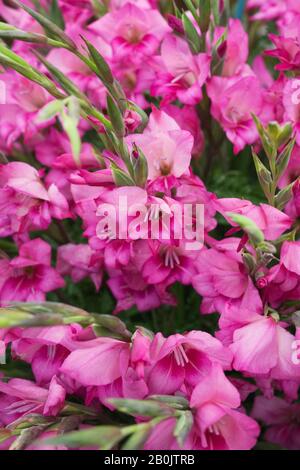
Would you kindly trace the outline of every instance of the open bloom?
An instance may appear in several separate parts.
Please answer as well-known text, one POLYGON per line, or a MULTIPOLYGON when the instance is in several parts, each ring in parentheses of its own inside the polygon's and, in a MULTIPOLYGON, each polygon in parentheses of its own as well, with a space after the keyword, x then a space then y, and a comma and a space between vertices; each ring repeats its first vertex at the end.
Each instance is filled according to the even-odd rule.
POLYGON ((162 176, 174 175, 175 177, 179 177, 188 171, 189 166, 191 159, 191 154, 193 146, 193 136, 187 131, 181 130, 176 121, 164 112, 153 108, 148 125, 143 134, 133 134, 127 137, 127 142, 136 144, 142 150, 146 157, 148 163, 149 179, 153 179, 162 176))
POLYGON ((225 368, 230 368, 232 358, 230 351, 226 348, 216 339, 207 333, 199 331, 191 331, 183 335, 177 334, 164 338, 159 332, 155 337, 150 348, 150 355, 152 362, 152 366, 147 374, 147 382, 150 393, 159 393, 170 394, 175 392, 185 385, 188 389, 193 388, 210 372, 213 363, 218 363, 225 368))
POLYGON ((300 368, 292 362, 292 345, 296 338, 285 329, 283 325, 276 319, 271 316, 256 315, 249 319, 249 323, 235 330, 233 334, 233 342, 230 348, 234 356, 233 365, 234 369, 257 375, 264 374, 276 379, 285 380, 300 378, 300 368))
POLYGON ((211 111, 213 116, 220 124, 224 130, 228 138, 234 145, 234 152, 238 153, 247 145, 254 143, 258 136, 255 124, 252 118, 251 113, 258 115, 261 113, 263 102, 262 92, 259 81, 256 76, 247 74, 246 76, 222 77, 214 76, 207 84, 207 91, 212 103, 211 111))
POLYGON ((160 58, 161 64, 158 68, 158 75, 152 87, 152 92, 155 96, 159 95, 163 97, 163 103, 167 103, 173 101, 177 98, 183 103, 189 105, 194 105, 202 99, 202 93, 201 89, 210 73, 210 65, 211 57, 205 53, 201 53, 196 55, 192 55, 187 43, 180 38, 169 34, 164 40, 161 47, 161 54, 160 58))
POLYGON ((215 365, 210 372, 194 390, 191 397, 190 404, 194 408, 196 413, 195 418, 199 443, 203 449, 230 450, 245 450, 250 449, 255 445, 259 432, 259 427, 255 421, 243 413, 236 410, 240 405, 240 396, 236 389, 225 376, 220 365, 215 365))
POLYGON ((193 285, 196 291, 200 293, 203 297, 201 308, 202 313, 208 313, 219 312, 225 315, 228 310, 233 309, 240 309, 251 304, 253 311, 260 312, 262 304, 259 294, 245 268, 241 255, 237 251, 240 239, 235 238, 229 238, 216 243, 214 247, 209 249, 202 249, 196 261, 198 274, 193 278, 193 285))
POLYGON ((30 241, 21 245, 18 256, 11 260, 7 259, 0 260, 0 300, 3 305, 13 301, 44 301, 46 293, 64 286, 64 280, 51 265, 51 247, 44 241, 38 238, 30 241))
POLYGON ((157 50, 162 39, 170 29, 167 23, 157 10, 150 9, 146 10, 142 9, 133 3, 128 2, 119 9, 109 12, 98 20, 89 25, 89 29, 98 34, 107 42, 111 45, 113 53, 114 60, 126 59, 126 62, 129 58, 133 62, 139 62, 145 57, 153 55, 157 50))
POLYGON ((31 381, 17 378, 11 380, 7 383, 0 381, 0 422, 2 426, 6 425, 27 414, 36 413, 40 413, 49 416, 56 416, 60 411, 64 405, 66 391, 57 378, 54 375, 48 389, 40 387, 31 381))
POLYGON ((60 219, 70 217, 68 204, 66 199, 58 189, 56 185, 51 184, 48 189, 45 187, 37 170, 26 163, 16 162, 12 162, 5 165, 0 165, 0 206, 1 210, 0 223, 0 236, 7 236, 23 232, 29 229, 46 229, 50 224, 52 217, 60 219))

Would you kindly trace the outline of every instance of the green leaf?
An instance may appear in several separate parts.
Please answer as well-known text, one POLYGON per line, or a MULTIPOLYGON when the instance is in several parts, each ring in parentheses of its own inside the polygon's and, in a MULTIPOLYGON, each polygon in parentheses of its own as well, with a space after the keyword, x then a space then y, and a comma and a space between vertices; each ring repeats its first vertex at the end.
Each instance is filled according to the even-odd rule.
POLYGON ((277 151, 276 147, 272 141, 271 141, 269 136, 258 117, 253 114, 252 115, 253 119, 256 125, 264 150, 270 161, 272 161, 276 156, 276 151, 277 151))
POLYGON ((37 122, 43 122, 48 120, 54 117, 60 113, 62 111, 64 104, 62 100, 53 100, 41 109, 38 113, 37 118, 37 122))
POLYGON ((174 431, 174 436, 177 440, 180 447, 183 447, 186 439, 193 425, 194 419, 193 421, 193 416, 190 410, 187 410, 183 412, 182 411, 177 421, 174 431))
POLYGON ((193 24, 185 13, 183 13, 182 16, 182 20, 185 33, 190 49, 193 54, 198 54, 201 50, 201 44, 199 35, 196 29, 193 24))
POLYGON ((248 235, 250 240, 254 245, 258 245, 260 243, 264 241, 264 236, 263 232, 259 229, 255 222, 248 218, 248 217, 238 214, 230 212, 229 211, 226 215, 234 222, 238 224, 248 235))
POLYGON ((62 30, 66 29, 65 28, 65 24, 62 12, 58 4, 58 1, 56 0, 52 0, 50 7, 50 17, 54 24, 55 24, 62 30))
POLYGON ((121 449, 122 450, 140 450, 142 449, 144 444, 149 436, 152 428, 151 424, 142 424, 137 426, 137 430, 129 437, 123 445, 121 449))
POLYGON ((289 163, 291 155, 292 152, 296 141, 295 137, 288 143, 281 153, 277 156, 276 163, 276 175, 277 179, 279 179, 286 169, 289 163))
POLYGON ((34 52, 37 57, 45 66, 64 91, 70 95, 73 95, 83 100, 83 101, 87 101, 87 98, 81 91, 69 78, 53 65, 48 61, 38 52, 34 50, 34 52))
POLYGON ((189 402, 185 398, 180 396, 166 395, 152 395, 148 398, 155 401, 159 401, 163 403, 165 403, 173 408, 181 410, 187 410, 189 407, 189 402))
POLYGON ((68 136, 71 146, 74 159, 78 166, 80 164, 81 140, 78 128, 78 120, 72 117, 63 110, 60 114, 60 120, 62 124, 64 130, 68 136))
POLYGON ((115 446, 119 441, 123 439, 122 429, 114 426, 93 426, 92 428, 84 429, 72 432, 58 436, 54 438, 48 439, 46 442, 50 444, 63 444, 70 448, 85 447, 92 447, 96 446, 102 450, 109 450, 115 446))
POLYGON ((113 398, 108 400, 112 405, 120 411, 127 414, 135 416, 153 417, 164 416, 172 416, 175 410, 165 404, 157 401, 151 400, 124 399, 113 398))
POLYGON ((137 153, 137 158, 133 158, 134 178, 137 185, 141 187, 144 187, 147 181, 148 177, 148 163, 146 158, 144 154, 141 149, 134 144, 133 147, 133 151, 137 153))
POLYGON ((293 187, 295 183, 296 182, 293 182, 286 187, 279 191, 279 192, 275 197, 275 207, 280 210, 282 210, 291 199, 293 195, 293 187))
POLYGON ((199 25, 201 30, 202 34, 204 34, 208 31, 210 23, 211 7, 211 0, 201 0, 200 5, 199 25))
POLYGON ((125 186, 135 186, 135 182, 134 181, 131 177, 115 164, 111 162, 111 168, 115 184, 120 187, 125 186))
POLYGON ((107 109, 113 128, 114 131, 117 136, 121 138, 125 136, 125 125, 124 123, 122 114, 118 106, 113 98, 108 94, 107 97, 107 109))
POLYGON ((104 84, 108 84, 112 85, 114 82, 114 78, 111 71, 109 66, 106 61, 103 57, 97 50, 88 40, 83 37, 82 37, 88 49, 91 58, 96 66, 98 73, 99 78, 103 81, 104 84))
POLYGON ((17 0, 13 0, 15 4, 24 10, 38 22, 50 36, 63 42, 67 48, 72 50, 76 50, 76 46, 74 42, 65 34, 63 30, 50 20, 42 14, 35 11, 29 7, 17 0))
POLYGON ((125 323, 123 322, 118 318, 112 315, 101 314, 99 315, 95 314, 94 317, 95 321, 95 325, 93 326, 100 326, 106 329, 111 333, 114 333, 126 340, 130 340, 132 335, 131 334, 127 329, 125 323))
POLYGON ((268 200, 271 194, 271 185, 273 184, 273 180, 271 172, 269 171, 261 161, 258 156, 254 151, 252 148, 252 154, 259 182, 268 200))

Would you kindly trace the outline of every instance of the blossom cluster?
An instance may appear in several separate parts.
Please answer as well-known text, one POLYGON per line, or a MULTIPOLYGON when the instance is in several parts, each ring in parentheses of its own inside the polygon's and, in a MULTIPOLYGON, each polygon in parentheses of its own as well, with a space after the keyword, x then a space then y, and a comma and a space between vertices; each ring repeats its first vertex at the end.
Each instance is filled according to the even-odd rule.
POLYGON ((4 91, 0 111, 0 358, 12 365, 21 360, 23 372, 11 376, 7 364, 0 366, 0 449, 122 448, 127 449, 248 450, 265 443, 291 449, 300 449, 300 357, 297 353, 300 340, 300 79, 300 6, 296 0, 248 0, 242 21, 221 1, 186 2, 185 12, 177 3, 152 0, 69 1, 9 2, 0 0, 0 83, 4 91), (211 184, 217 171, 226 172, 228 158, 251 163, 251 147, 259 198, 226 194, 211 184), (90 283, 97 299, 106 288, 115 301, 109 315, 94 313, 65 305, 76 303, 71 294, 82 290, 83 282, 90 283), (150 313, 163 317, 167 311, 177 314, 192 297, 202 300, 192 326, 187 318, 179 328, 171 321, 171 334, 147 323, 150 313), (111 228, 113 222, 121 231, 123 199, 135 211, 129 212, 125 235, 116 237, 111 228), (181 214, 192 207, 189 220, 180 236, 175 236, 179 215, 172 212, 175 205, 181 214), (195 209, 202 206, 201 247, 190 249, 189 244, 200 231, 195 209), (138 326, 126 327, 116 314, 130 322, 130 312, 139 312, 138 326), (130 427, 119 423, 117 410, 132 416, 130 427), (271 20, 276 32, 267 37, 265 24, 271 20), (106 212, 112 207, 116 220, 106 212), (156 237, 149 222, 157 226, 156 237), (169 236, 164 235, 168 220, 169 236))

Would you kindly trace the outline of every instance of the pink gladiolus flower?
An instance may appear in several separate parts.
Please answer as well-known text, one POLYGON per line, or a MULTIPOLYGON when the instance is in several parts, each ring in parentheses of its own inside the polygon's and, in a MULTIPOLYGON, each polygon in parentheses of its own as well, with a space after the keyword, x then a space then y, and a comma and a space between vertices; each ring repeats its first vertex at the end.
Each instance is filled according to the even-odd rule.
POLYGON ((187 43, 180 38, 169 34, 164 40, 161 47, 161 55, 160 59, 162 63, 162 72, 159 70, 157 78, 152 87, 152 92, 155 96, 159 95, 163 97, 163 104, 169 103, 177 98, 183 103, 189 105, 194 105, 202 99, 202 93, 201 88, 209 76, 210 72, 210 65, 211 57, 205 53, 201 53, 197 55, 192 55, 187 43))
MULTIPOLYGON (((246 63, 248 56, 249 51, 248 48, 248 36, 244 29, 240 20, 234 19, 230 19, 229 22, 228 31, 226 39, 226 49, 223 68, 222 73, 223 76, 231 76, 240 73, 242 69, 246 63)), ((219 34, 223 33, 223 29, 218 28, 220 29, 219 34)))
POLYGON ((246 76, 238 76, 230 78, 214 76, 207 84, 207 91, 212 103, 211 111, 213 116, 220 124, 224 130, 228 138, 234 145, 234 152, 238 153, 247 145, 254 143, 258 136, 254 122, 252 118, 251 113, 258 115, 261 113, 263 104, 262 91, 258 79, 251 74, 246 76))
POLYGON ((191 331, 184 335, 177 334, 164 338, 159 332, 155 337, 151 345, 150 352, 150 356, 152 360, 152 366, 147 375, 147 382, 150 394, 164 393, 165 394, 171 394, 177 391, 184 385, 189 389, 191 389, 201 382, 210 371, 213 363, 217 362, 224 368, 230 368, 232 358, 229 350, 222 345, 219 341, 211 336, 207 333, 199 331, 191 331))
POLYGON ((298 450, 300 446, 300 427, 299 423, 300 415, 300 405, 296 403, 295 404, 291 404, 278 397, 273 397, 271 400, 262 396, 258 396, 255 400, 253 409, 251 414, 256 420, 260 421, 265 425, 267 425, 267 430, 264 436, 265 440, 272 443, 277 444, 289 450, 298 450))
POLYGON ((300 292, 300 284, 299 280, 300 272, 300 241, 294 242, 285 241, 282 245, 280 257, 280 263, 271 268, 267 277, 268 281, 268 287, 266 293, 268 300, 272 306, 277 307, 284 301, 289 300, 298 300, 300 292))
POLYGON ((227 450, 245 450, 250 449, 255 445, 259 432, 259 428, 256 422, 243 413, 236 410, 240 405, 240 396, 236 389, 225 376, 220 365, 214 365, 211 370, 203 380, 197 385, 192 394, 190 402, 196 413, 195 420, 197 427, 197 434, 200 448, 204 449, 227 450))
POLYGON ((54 375, 48 390, 38 386, 34 383, 28 380, 20 379, 12 379, 7 383, 0 381, 0 407, 1 413, 0 420, 1 426, 6 425, 25 415, 33 413, 40 413, 49 416, 56 416, 60 411, 64 405, 66 391, 54 375))
POLYGON ((112 48, 114 60, 126 59, 130 58, 133 63, 140 62, 145 57, 152 56, 157 50, 162 39, 170 29, 167 23, 157 10, 144 10, 132 3, 128 2, 118 10, 113 11, 108 13, 90 25, 88 28, 103 38, 112 48))
POLYGON ((82 350, 80 347, 72 352, 65 360, 60 369, 61 373, 77 381, 84 386, 105 386, 111 384, 118 379, 123 376, 128 366, 129 358, 129 344, 121 341, 110 338, 97 338, 89 342, 89 344, 84 344, 87 342, 82 342, 82 350))
POLYGON ((40 301, 45 300, 46 293, 64 286, 64 281, 58 273, 51 266, 51 247, 47 243, 40 239, 35 239, 21 245, 19 252, 19 256, 10 260, 6 259, 0 260, 0 270, 1 274, 0 281, 0 299, 2 304, 14 301, 40 301))
POLYGON ((300 48, 299 39, 295 38, 278 36, 271 34, 269 36, 271 40, 274 44, 276 48, 272 50, 265 51, 265 54, 277 58, 281 63, 274 67, 278 70, 285 71, 292 70, 290 71, 298 70, 300 66, 300 48))
POLYGON ((241 309, 250 305, 255 312, 261 312, 262 304, 259 294, 247 272, 242 260, 241 254, 237 252, 240 239, 230 238, 215 243, 214 247, 210 249, 203 249, 199 254, 196 264, 198 273, 193 279, 193 286, 203 297, 201 308, 202 313, 208 313, 219 312, 226 315, 227 309, 241 309))
POLYGON ((173 175, 178 178, 188 171, 191 158, 191 153, 193 146, 193 137, 188 131, 181 130, 175 120, 162 111, 153 108, 148 125, 143 134, 133 134, 127 137, 127 143, 134 143, 141 148, 147 159, 149 172, 148 177, 152 179, 162 176, 173 175))
POLYGON ((275 319, 271 316, 255 315, 247 325, 235 330, 233 334, 233 342, 230 348, 234 356, 233 365, 234 369, 252 374, 261 375, 259 374, 269 375, 273 378, 283 380, 295 379, 300 377, 300 368, 292 362, 292 344, 296 338, 290 333, 275 319))
POLYGON ((205 144, 204 140, 204 136, 199 119, 195 110, 194 107, 186 105, 179 109, 176 105, 167 104, 161 110, 165 112, 175 120, 182 130, 185 130, 191 133, 194 139, 194 145, 192 151, 193 156, 198 157, 202 153, 205 144))
POLYGON ((74 282, 79 282, 87 276, 91 277, 97 290, 99 290, 102 280, 103 275, 102 271, 103 257, 101 253, 96 253, 87 245, 76 245, 71 243, 59 247, 58 252, 57 269, 60 274, 65 275, 69 274, 74 282))
POLYGON ((221 213, 232 226, 237 227, 237 224, 233 223, 227 215, 228 212, 244 215, 253 221, 263 232, 267 240, 275 240, 281 236, 286 231, 291 228, 292 220, 287 215, 275 208, 266 204, 255 205, 249 201, 235 198, 223 198, 217 200, 215 204, 217 211, 221 213))
POLYGON ((2 236, 7 236, 17 233, 21 233, 33 227, 36 229, 46 229, 50 223, 52 217, 60 219, 70 217, 68 204, 65 198, 54 184, 50 185, 47 190, 41 180, 39 172, 28 164, 19 162, 13 162, 0 166, 0 193, 1 223, 0 232, 2 236))

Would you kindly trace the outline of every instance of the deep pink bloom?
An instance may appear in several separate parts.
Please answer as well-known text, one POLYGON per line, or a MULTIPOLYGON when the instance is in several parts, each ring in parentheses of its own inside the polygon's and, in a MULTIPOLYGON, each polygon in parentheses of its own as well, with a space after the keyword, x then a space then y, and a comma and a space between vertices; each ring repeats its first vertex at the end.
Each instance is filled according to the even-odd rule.
POLYGON ((280 62, 280 64, 276 65, 275 69, 283 71, 297 71, 300 66, 300 47, 299 38, 285 37, 281 36, 277 36, 273 34, 268 35, 275 46, 275 49, 265 51, 265 54, 277 58, 280 62))
POLYGON ((147 374, 147 382, 150 394, 171 394, 180 389, 183 385, 189 389, 193 389, 210 372, 213 363, 219 363, 224 368, 230 368, 232 358, 228 349, 224 347, 221 343, 206 332, 196 331, 191 331, 183 335, 179 334, 172 335, 165 339, 161 333, 156 334, 150 348, 150 355, 152 362, 152 366, 147 374))
POLYGON ((266 293, 268 300, 273 307, 278 307, 283 301, 290 300, 298 300, 300 293, 300 282, 299 278, 300 274, 300 241, 292 242, 286 241, 282 244, 279 264, 276 265, 271 268, 267 277, 268 281, 268 287, 266 293))
POLYGON ((250 305, 254 311, 261 312, 262 303, 259 294, 246 270, 240 254, 237 250, 240 240, 236 238, 228 238, 216 243, 212 249, 203 249, 199 254, 196 264, 198 273, 193 279, 193 286, 203 297, 201 308, 202 313, 208 313, 219 312, 224 315, 229 309, 241 309, 250 305))
POLYGON ((139 62, 145 57, 153 55, 157 50, 162 39, 170 29, 167 23, 157 10, 144 10, 132 3, 128 2, 118 10, 113 11, 108 13, 98 20, 89 25, 89 29, 101 36, 112 48, 114 60, 126 59, 127 62, 129 58, 131 62, 139 62))

